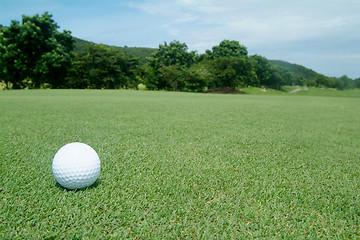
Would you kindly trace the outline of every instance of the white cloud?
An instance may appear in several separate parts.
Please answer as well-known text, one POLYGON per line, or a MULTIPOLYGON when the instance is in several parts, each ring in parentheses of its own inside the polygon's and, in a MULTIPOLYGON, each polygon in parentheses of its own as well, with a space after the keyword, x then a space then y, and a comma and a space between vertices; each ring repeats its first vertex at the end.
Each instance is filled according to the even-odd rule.
MULTIPOLYGON (((337 0, 320 0, 316 1, 308 0, 275 0, 271 1, 267 0, 225 0, 221 1, 207 0, 183 0, 167 1, 162 0, 158 1, 153 1, 137 2, 134 6, 149 14, 159 17, 164 17, 169 31, 177 30, 177 35, 196 37, 190 40, 196 44, 196 41, 203 42, 204 39, 215 38, 222 38, 218 35, 223 34, 223 38, 231 38, 239 40, 246 39, 248 44, 254 44, 262 42, 271 43, 289 41, 296 41, 317 38, 326 35, 334 35, 334 33, 343 31, 350 28, 359 27, 360 23, 360 1, 348 0, 339 1, 337 0), (185 27, 180 27, 185 24, 189 24, 185 27)), ((359 33, 351 33, 359 37, 359 33)))
POLYGON ((356 30, 360 28, 360 1, 356 0, 301 0, 225 0, 221 1, 211 0, 178 0, 172 1, 158 0, 137 3, 133 6, 153 16, 166 21, 165 29, 170 36, 187 43, 190 49, 201 52, 214 46, 224 39, 236 40, 248 47, 250 52, 264 55, 270 58, 278 58, 295 62, 306 65, 306 61, 312 64, 316 70, 317 63, 311 59, 317 59, 322 62, 318 69, 323 70, 330 53, 334 62, 334 58, 343 59, 352 59, 360 64, 358 55, 350 52, 360 50, 355 43, 360 41, 360 32, 356 30))
POLYGON ((200 13, 210 14, 214 14, 224 12, 228 9, 224 3, 223 5, 221 1, 207 0, 177 0, 179 1, 174 1, 175 4, 189 11, 202 12, 200 13))
MULTIPOLYGON (((166 17, 167 24, 174 25, 188 23, 200 25, 210 25, 215 24, 221 27, 224 32, 243 32, 250 38, 254 35, 254 41, 258 41, 257 36, 267 37, 267 41, 276 40, 290 40, 302 38, 305 39, 317 36, 340 28, 355 22, 359 23, 359 13, 346 11, 352 6, 344 7, 347 3, 354 4, 354 1, 321 1, 316 2, 307 0, 298 1, 280 0, 273 1, 261 0, 242 0, 238 1, 230 0, 219 1, 205 0, 178 0, 176 1, 148 1, 137 3, 136 6, 149 14, 166 17)), ((201 31, 212 31, 212 27, 204 27, 201 31)), ((191 25, 188 29, 184 29, 183 32, 185 34, 192 29, 191 25)), ((356 7, 360 8, 360 3, 355 3, 356 7)))

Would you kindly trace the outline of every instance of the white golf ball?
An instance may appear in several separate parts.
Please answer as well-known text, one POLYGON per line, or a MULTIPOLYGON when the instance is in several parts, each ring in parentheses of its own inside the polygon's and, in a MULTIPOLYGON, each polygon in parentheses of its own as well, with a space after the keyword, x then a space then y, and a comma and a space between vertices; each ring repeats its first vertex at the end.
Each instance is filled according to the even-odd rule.
POLYGON ((59 184, 65 188, 70 189, 78 189, 88 187, 92 185, 97 179, 100 173, 100 160, 98 155, 94 149, 87 145, 83 143, 77 142, 73 142, 61 147, 55 155, 52 164, 52 168, 53 174, 56 180, 59 184))

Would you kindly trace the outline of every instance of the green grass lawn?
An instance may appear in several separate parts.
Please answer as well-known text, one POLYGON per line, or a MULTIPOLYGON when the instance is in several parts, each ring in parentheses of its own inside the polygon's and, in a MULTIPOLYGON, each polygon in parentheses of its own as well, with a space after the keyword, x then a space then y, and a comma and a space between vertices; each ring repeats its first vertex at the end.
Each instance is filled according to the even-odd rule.
POLYGON ((166 92, 87 90, 30 90, 26 91, 0 91, 0 239, 13 239, 58 238, 62 239, 83 238, 102 239, 111 237, 141 239, 182 239, 301 238, 334 239, 359 238, 360 231, 360 98, 295 96, 287 94, 279 96, 200 94, 166 92), (69 191, 56 184, 51 168, 52 158, 61 146, 74 141, 84 142, 94 148, 100 156, 102 171, 94 186, 83 190, 69 191))
POLYGON ((288 95, 299 96, 309 96, 332 97, 343 97, 360 98, 360 89, 336 90, 338 89, 328 88, 309 87, 299 86, 283 86, 281 91, 273 89, 263 89, 255 87, 249 87, 241 89, 247 94, 253 95, 274 96, 284 96, 288 95), (292 91, 297 89, 301 89, 300 91, 293 93, 289 93, 292 91))

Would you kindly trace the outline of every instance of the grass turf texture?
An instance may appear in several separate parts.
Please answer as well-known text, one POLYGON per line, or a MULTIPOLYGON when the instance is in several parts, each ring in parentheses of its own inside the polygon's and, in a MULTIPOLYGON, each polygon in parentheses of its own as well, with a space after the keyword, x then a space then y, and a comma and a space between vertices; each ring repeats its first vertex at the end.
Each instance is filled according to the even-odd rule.
POLYGON ((330 88, 307 87, 299 86, 283 86, 281 91, 273 89, 266 89, 266 90, 255 87, 250 87, 244 88, 241 90, 247 94, 255 95, 272 96, 286 96, 290 94, 296 96, 300 96, 333 97, 337 97, 360 98, 360 89, 339 90, 330 88), (290 93, 291 91, 299 89, 301 90, 294 93, 290 93))
POLYGON ((90 238, 99 239, 108 237, 149 239, 248 238, 276 237, 293 238, 355 238, 360 236, 360 137, 360 98, 342 98, 320 97, 229 95, 127 91, 67 90, 30 90, 26 91, 5 91, 0 93, 0 148, 1 174, 0 197, 0 238, 90 238), (52 175, 51 166, 53 156, 61 146, 74 141, 84 142, 96 150, 102 162, 102 171, 95 185, 84 190, 68 191, 59 186, 52 175))

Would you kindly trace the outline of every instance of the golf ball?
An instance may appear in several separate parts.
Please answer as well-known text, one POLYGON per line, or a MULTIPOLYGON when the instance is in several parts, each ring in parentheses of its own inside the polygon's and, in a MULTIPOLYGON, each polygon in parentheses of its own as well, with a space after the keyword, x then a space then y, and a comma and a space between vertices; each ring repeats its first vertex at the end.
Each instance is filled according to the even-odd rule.
POLYGON ((59 184, 65 188, 70 189, 78 189, 88 187, 92 185, 97 179, 100 173, 100 160, 98 155, 95 150, 91 147, 83 143, 77 142, 67 144, 59 149, 55 155, 52 164, 52 168, 53 174, 56 180, 59 184))

